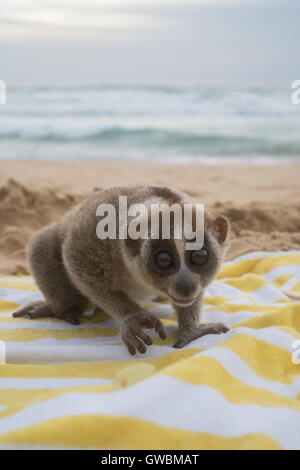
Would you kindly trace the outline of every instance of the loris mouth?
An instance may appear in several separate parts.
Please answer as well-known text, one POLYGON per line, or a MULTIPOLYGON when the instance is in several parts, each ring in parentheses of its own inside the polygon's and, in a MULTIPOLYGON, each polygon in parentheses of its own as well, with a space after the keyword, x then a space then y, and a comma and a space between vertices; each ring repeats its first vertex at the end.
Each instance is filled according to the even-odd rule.
POLYGON ((195 297, 187 298, 178 298, 171 295, 169 295, 173 303, 179 306, 188 306, 192 304, 195 300, 195 297))

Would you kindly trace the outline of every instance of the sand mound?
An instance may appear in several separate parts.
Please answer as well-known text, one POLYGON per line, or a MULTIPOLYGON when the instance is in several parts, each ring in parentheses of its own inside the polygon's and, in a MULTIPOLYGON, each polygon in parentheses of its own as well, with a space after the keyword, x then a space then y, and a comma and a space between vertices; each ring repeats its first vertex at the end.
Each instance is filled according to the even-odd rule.
MULTIPOLYGON (((23 274, 28 272, 25 256, 25 250, 29 237, 42 227, 53 221, 58 220, 63 214, 77 203, 89 192, 84 190, 82 194, 65 192, 61 188, 45 187, 34 190, 14 179, 10 179, 0 187, 0 273, 23 274)), ((228 259, 248 251, 265 250, 270 251, 296 249, 300 249, 300 204, 290 204, 262 202, 250 202, 241 205, 230 202, 214 202, 209 205, 209 209, 214 213, 218 214, 222 213, 231 220, 231 246, 228 252, 228 259)), ((195 192, 194 197, 200 200, 202 194, 195 192)))
POLYGON ((269 233, 272 231, 291 232, 300 232, 300 204, 295 206, 280 204, 267 204, 254 202, 254 203, 245 204, 241 207, 228 203, 218 204, 212 205, 220 210, 230 219, 235 231, 236 235, 238 235, 243 231, 251 229, 252 230, 264 233, 269 233))
POLYGON ((58 219, 70 208, 80 200, 73 195, 64 193, 58 194, 54 189, 48 189, 38 192, 28 188, 13 179, 9 179, 7 183, 0 187, 0 271, 15 274, 22 274, 27 272, 25 260, 25 248, 29 237, 33 233, 50 222, 58 219))
POLYGON ((216 213, 220 212, 226 216, 231 221, 231 246, 228 252, 228 259, 249 251, 255 251, 259 250, 268 251, 300 249, 300 205, 291 204, 289 205, 285 204, 263 203, 253 202, 240 206, 230 203, 214 203, 211 210, 216 213))

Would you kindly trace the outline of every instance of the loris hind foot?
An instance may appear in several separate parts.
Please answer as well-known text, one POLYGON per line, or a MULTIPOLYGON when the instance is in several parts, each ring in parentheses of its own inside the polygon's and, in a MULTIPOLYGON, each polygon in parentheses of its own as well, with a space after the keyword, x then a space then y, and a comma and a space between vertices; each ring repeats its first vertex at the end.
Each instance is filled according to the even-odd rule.
POLYGON ((45 301, 35 301, 27 304, 21 307, 15 312, 13 313, 13 317, 17 318, 22 317, 32 319, 51 317, 62 319, 66 321, 71 324, 76 325, 81 324, 75 312, 71 311, 60 314, 52 311, 50 307, 46 303, 45 301))

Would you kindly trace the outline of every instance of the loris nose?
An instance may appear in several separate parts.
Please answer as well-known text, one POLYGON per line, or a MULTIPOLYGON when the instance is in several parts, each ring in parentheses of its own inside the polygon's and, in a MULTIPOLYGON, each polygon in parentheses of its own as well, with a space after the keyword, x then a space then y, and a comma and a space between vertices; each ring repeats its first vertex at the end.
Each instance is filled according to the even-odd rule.
POLYGON ((192 278, 185 276, 180 276, 175 280, 174 285, 174 290, 179 297, 188 298, 192 296, 195 294, 196 288, 196 284, 192 278))

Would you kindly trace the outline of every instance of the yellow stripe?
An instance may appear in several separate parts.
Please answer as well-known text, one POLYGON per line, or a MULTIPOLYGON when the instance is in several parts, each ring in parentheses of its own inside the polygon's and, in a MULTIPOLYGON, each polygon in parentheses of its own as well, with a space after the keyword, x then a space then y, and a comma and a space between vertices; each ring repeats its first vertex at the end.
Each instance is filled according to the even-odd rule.
POLYGON ((292 364, 291 353, 279 347, 265 341, 259 340, 248 335, 238 334, 231 337, 222 343, 217 345, 217 347, 223 347, 231 350, 241 357, 256 374, 270 381, 277 381, 286 384, 290 384, 295 378, 299 376, 300 370, 299 365, 292 364))
POLYGON ((289 274, 286 274, 279 276, 271 282, 277 287, 281 287, 289 281, 292 277, 293 276, 289 274))
POLYGON ((287 305, 278 307, 277 311, 265 313, 265 314, 256 316, 235 324, 234 327, 236 328, 240 326, 252 328, 257 329, 265 328, 273 326, 280 326, 282 325, 294 328, 298 332, 300 332, 300 303, 291 302, 287 305))
POLYGON ((53 419, 44 423, 28 426, 22 429, 4 434, 0 437, 0 443, 7 443, 39 445, 58 447, 67 446, 86 449, 194 449, 198 450, 207 449, 281 449, 278 443, 269 436, 258 433, 248 434, 237 437, 223 437, 206 433, 195 432, 187 430, 179 430, 128 417, 119 417, 87 415, 53 419))
MULTIPOLYGON (((300 331, 299 333, 294 330, 293 328, 283 325, 279 326, 277 328, 288 333, 292 336, 294 336, 296 338, 300 339, 300 331)), ((300 374, 300 371, 299 372, 300 374)))
MULTIPOLYGON (((12 302, 4 300, 3 300, 0 298, 0 315, 4 313, 14 312, 19 306, 19 304, 17 303, 12 302)), ((1 291, 0 293, 0 297, 1 297, 1 291)))
POLYGON ((244 260, 227 265, 223 265, 219 274, 217 278, 218 279, 226 278, 235 276, 236 277, 242 276, 243 274, 251 272, 255 269, 254 268, 261 259, 260 258, 256 258, 254 259, 244 260))
POLYGON ((4 400, 1 392, 0 394, 0 404, 8 407, 8 408, 0 412, 0 419, 6 417, 10 416, 36 403, 45 401, 56 398, 67 393, 106 393, 112 391, 112 386, 109 382, 108 384, 104 384, 87 386, 67 387, 55 389, 42 389, 34 390, 36 389, 20 390, 10 390, 11 397, 4 395, 4 400))
MULTIPOLYGON (((79 339, 84 338, 98 338, 114 336, 118 336, 119 330, 118 328, 104 328, 96 326, 92 326, 92 327, 63 330, 48 329, 43 330, 27 328, 23 328, 12 330, 0 330, 0 340, 10 342, 24 342, 24 343, 45 338, 54 338, 63 341, 71 338, 75 338, 79 339)), ((175 342, 175 337, 169 335, 166 340, 161 340, 157 337, 153 338, 153 345, 171 345, 175 342)))
MULTIPOLYGON (((119 327, 114 328, 98 326, 100 315, 99 316, 95 318, 93 322, 89 318, 81 317, 81 324, 90 323, 96 323, 92 326, 79 328, 73 327, 66 329, 58 330, 60 329, 52 329, 24 328, 18 328, 10 330, 0 330, 0 340, 5 341, 27 342, 50 337, 60 340, 66 340, 72 338, 89 338, 102 337, 117 336, 119 333, 119 327)), ((167 345, 171 344, 174 338, 172 336, 168 336, 167 340, 162 341, 157 338, 153 339, 154 344, 158 344, 167 345)), ((174 320, 165 319, 161 320, 164 325, 174 324, 174 320)), ((8 323, 12 322, 11 321, 10 317, 6 317, 0 321, 8 323)), ((20 318, 18 319, 13 319, 13 322, 24 322, 24 319, 20 318)), ((43 322, 49 321, 56 322, 57 320, 49 318, 50 319, 43 319, 43 322)), ((103 322, 107 319, 104 315, 102 318, 103 322)))
POLYGON ((191 358, 185 361, 169 367, 161 372, 161 374, 173 377, 195 385, 204 385, 214 388, 224 395, 229 402, 237 404, 253 404, 258 406, 273 407, 287 407, 300 412, 300 403, 296 400, 292 399, 280 394, 266 390, 260 387, 251 386, 244 383, 233 376, 215 359, 210 357, 200 356, 191 358))
MULTIPOLYGON (((49 389, 45 388, 46 389, 0 389, 0 404, 5 406, 9 408, 9 414, 11 414, 11 409, 16 407, 17 405, 23 408, 40 400, 40 397, 44 397, 49 389)), ((7 415, 7 410, 2 410, 4 411, 0 411, 0 417, 3 417, 7 415)), ((66 391, 66 389, 54 389, 55 391, 60 390, 66 391)))
POLYGON ((2 276, 6 279, 12 279, 12 280, 17 282, 21 279, 32 279, 32 276, 30 275, 25 274, 23 275, 8 275, 2 276))
POLYGON ((267 284, 269 283, 261 277, 255 274, 247 274, 242 277, 236 278, 232 278, 225 281, 225 283, 235 287, 245 292, 254 292, 262 287, 267 284))
MULTIPOLYGON (((290 307, 293 303, 289 303, 286 305, 278 306, 273 304, 273 305, 250 304, 233 304, 226 303, 218 305, 218 309, 224 312, 229 314, 233 313, 237 313, 241 311, 244 311, 252 313, 268 313, 277 312, 281 309, 285 309, 290 307)), ((208 312, 216 310, 215 306, 204 309, 208 312)))
POLYGON ((300 292, 300 281, 295 284, 293 286, 291 290, 293 291, 300 292))
POLYGON ((0 281, 0 288, 12 289, 28 291, 32 291, 34 292, 38 291, 38 289, 35 284, 31 283, 21 282, 14 282, 0 281))
POLYGON ((94 326, 92 327, 81 328, 73 329, 73 328, 66 330, 54 330, 56 329, 43 330, 28 328, 23 328, 12 330, 0 330, 0 340, 4 341, 27 342, 36 340, 44 338, 55 338, 59 340, 63 340, 73 338, 86 338, 105 337, 118 335, 119 329, 117 328, 105 328, 94 326))
POLYGON ((288 265, 293 265, 297 266, 300 265, 300 253, 294 254, 282 254, 269 257, 265 258, 258 258, 240 261, 233 264, 225 265, 224 264, 219 274, 218 279, 236 276, 237 277, 250 272, 258 274, 265 274, 278 267, 288 265))

